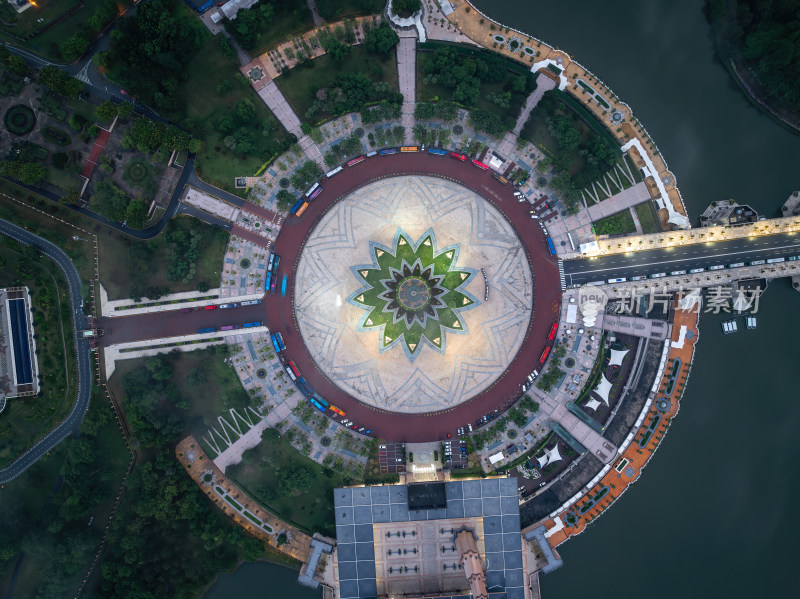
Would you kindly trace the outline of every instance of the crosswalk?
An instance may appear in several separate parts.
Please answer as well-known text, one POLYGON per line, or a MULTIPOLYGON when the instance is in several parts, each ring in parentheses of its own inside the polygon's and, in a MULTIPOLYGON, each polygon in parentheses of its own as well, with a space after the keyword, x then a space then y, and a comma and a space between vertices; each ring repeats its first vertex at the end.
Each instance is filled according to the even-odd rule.
POLYGON ((563 292, 566 288, 566 282, 564 269, 563 265, 563 261, 559 259, 558 261, 559 277, 560 277, 561 289, 563 292))

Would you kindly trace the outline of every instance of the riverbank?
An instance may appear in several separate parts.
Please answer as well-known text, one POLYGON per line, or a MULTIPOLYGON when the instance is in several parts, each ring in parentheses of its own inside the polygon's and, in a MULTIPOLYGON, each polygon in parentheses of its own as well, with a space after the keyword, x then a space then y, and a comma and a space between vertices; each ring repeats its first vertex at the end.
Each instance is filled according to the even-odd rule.
POLYGON ((800 134, 800 110, 787 105, 779 99, 772 97, 761 83, 756 73, 754 73, 743 56, 742 48, 733 41, 731 31, 742 28, 736 21, 736 16, 733 11, 734 6, 729 6, 725 15, 708 16, 715 52, 721 63, 726 69, 737 86, 750 102, 773 121, 795 134, 800 134))

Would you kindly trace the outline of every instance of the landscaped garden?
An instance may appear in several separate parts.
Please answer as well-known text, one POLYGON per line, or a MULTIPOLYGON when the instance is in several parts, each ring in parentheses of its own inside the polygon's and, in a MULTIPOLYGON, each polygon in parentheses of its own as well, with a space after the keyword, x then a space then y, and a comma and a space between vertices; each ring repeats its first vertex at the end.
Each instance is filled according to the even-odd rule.
POLYGON ((596 235, 621 235, 636 234, 636 229, 635 224, 632 216, 630 210, 626 209, 619 212, 594 222, 592 226, 596 235))
POLYGON ((20 104, 18 104, 8 109, 3 120, 8 131, 13 134, 19 136, 27 135, 33 129, 36 119, 33 111, 30 107, 20 104))
POLYGON ((309 532, 319 532, 330 535, 335 534, 333 511, 333 489, 348 483, 345 479, 305 457, 295 449, 274 429, 266 429, 259 445, 243 454, 241 463, 227 468, 226 475, 241 487, 257 501, 281 518, 309 532))

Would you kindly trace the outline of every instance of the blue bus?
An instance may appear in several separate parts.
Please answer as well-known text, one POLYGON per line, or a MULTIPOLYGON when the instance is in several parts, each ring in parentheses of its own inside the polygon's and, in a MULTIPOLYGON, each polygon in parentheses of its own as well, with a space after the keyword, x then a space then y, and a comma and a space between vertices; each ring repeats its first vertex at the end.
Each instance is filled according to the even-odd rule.
POLYGON ((211 333, 216 331, 216 327, 210 327, 208 328, 202 328, 197 331, 198 334, 211 333))
POLYGON ((289 214, 293 214, 297 212, 305 201, 305 200, 302 196, 297 202, 289 211, 289 214))
POLYGON ((315 407, 324 413, 327 409, 322 406, 312 397, 310 401, 314 407, 315 407))
POLYGON ((282 281, 281 294, 283 296, 285 296, 286 292, 287 284, 287 275, 285 274, 284 273, 282 281))
POLYGON ((276 353, 280 353, 281 351, 275 335, 271 335, 271 340, 276 353))
POLYGON ((445 156, 448 154, 445 150, 434 148, 428 148, 428 153, 436 155, 440 155, 445 156))
POLYGON ((263 324, 259 321, 255 321, 257 322, 253 322, 242 324, 243 328, 249 328, 258 327, 262 325, 263 324))
POLYGON ((281 350, 282 351, 286 350, 286 347, 283 340, 282 336, 283 335, 279 332, 275 334, 275 335, 281 350))
POLYGON ((269 291, 271 282, 272 275, 272 271, 268 271, 266 276, 265 287, 265 291, 269 291))
POLYGON ((317 394, 314 394, 313 399, 314 400, 326 408, 329 406, 328 402, 322 398, 317 394))
POLYGON ((295 381, 297 386, 304 395, 309 398, 313 395, 313 390, 309 386, 306 380, 301 376, 295 381))
POLYGON ((556 254, 555 248, 553 244, 552 239, 548 236, 546 240, 547 242, 548 248, 551 255, 555 256, 556 254))
POLYGON ((381 155, 388 155, 395 154, 399 152, 399 148, 387 148, 379 151, 380 156, 381 155))

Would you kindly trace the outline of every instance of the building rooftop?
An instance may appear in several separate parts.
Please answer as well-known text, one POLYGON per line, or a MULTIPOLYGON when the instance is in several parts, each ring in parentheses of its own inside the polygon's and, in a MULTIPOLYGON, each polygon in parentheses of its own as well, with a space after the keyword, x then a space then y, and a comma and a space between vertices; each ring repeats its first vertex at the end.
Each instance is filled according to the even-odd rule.
POLYGON ((486 585, 491 599, 522 599, 524 595, 524 578, 517 478, 488 479, 429 484, 344 488, 334 490, 339 590, 342 599, 361 599, 385 597, 391 593, 406 593, 406 597, 424 597, 426 593, 452 593, 452 597, 469 597, 469 585, 453 541, 454 532, 465 526, 475 531, 478 549, 486 569, 486 585), (443 507, 436 507, 439 489, 443 489, 445 501, 443 507), (430 507, 410 507, 417 504, 428 503, 430 507))

